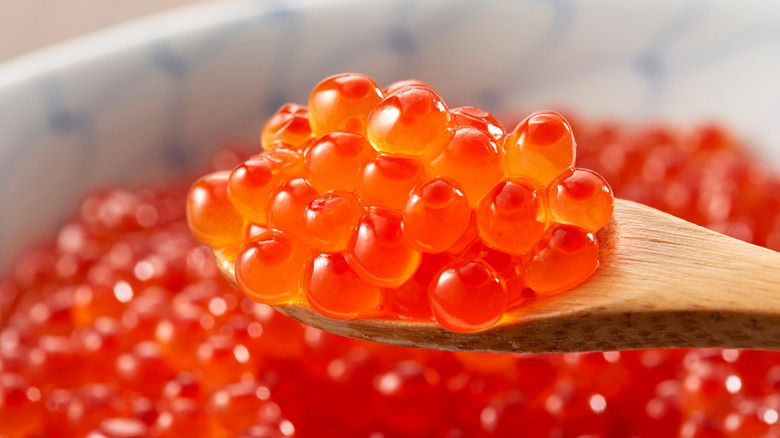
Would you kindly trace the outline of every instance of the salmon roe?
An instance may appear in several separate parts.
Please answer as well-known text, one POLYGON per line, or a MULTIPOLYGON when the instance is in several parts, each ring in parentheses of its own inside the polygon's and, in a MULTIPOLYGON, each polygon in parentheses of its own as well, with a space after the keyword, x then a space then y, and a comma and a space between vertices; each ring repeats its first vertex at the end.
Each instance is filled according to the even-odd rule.
POLYGON ((269 150, 275 148, 277 144, 281 142, 298 149, 308 144, 312 139, 312 130, 309 121, 307 108, 294 104, 290 103, 282 106, 265 124, 262 129, 261 139, 261 143, 264 149, 269 150))
MULTIPOLYGON (((339 337, 298 323, 234 290, 217 270, 211 249, 191 237, 182 207, 195 177, 160 187, 104 190, 88 196, 53 240, 24 254, 0 281, 0 436, 8 438, 159 437, 217 438, 470 437, 684 438, 699 437, 752 438, 780 437, 780 352, 726 349, 654 350, 551 354, 484 354, 401 348, 339 337)), ((578 138, 578 161, 605 176, 617 196, 641 202, 750 242, 780 251, 780 177, 745 152, 740 143, 715 125, 694 126, 683 130, 654 126, 634 127, 608 123, 584 123, 567 116, 578 138)), ((478 264, 495 291, 495 278, 533 281, 533 260, 496 250, 482 241, 473 218, 457 243, 442 253, 421 253, 421 262, 410 280, 394 290, 365 284, 338 251, 306 256, 334 262, 321 279, 325 298, 343 291, 365 291, 360 300, 320 300, 338 306, 332 312, 383 312, 433 319, 427 289, 443 271, 453 272, 466 263, 478 264)), ((587 248, 590 233, 574 224, 551 225, 537 244, 538 256, 587 248)), ((229 149, 218 154, 216 171, 228 171, 250 156, 229 149)), ((532 299, 537 294, 504 280, 507 301, 532 299)), ((467 279, 443 298, 469 294, 467 279)), ((247 227, 247 235, 259 236, 266 231, 260 223, 247 227)), ((301 290, 307 291, 306 271, 313 264, 305 264, 301 290)), ((490 319, 481 312, 468 318, 490 319)))
MULTIPOLYGON (((193 228, 195 236, 227 258, 237 255, 238 284, 249 296, 264 304, 285 304, 284 296, 336 318, 400 318, 435 322, 449 330, 469 332, 490 328, 537 293, 561 292, 586 280, 599 267, 598 248, 594 235, 612 216, 613 194, 606 180, 593 171, 574 167, 575 147, 571 126, 561 115, 548 111, 533 113, 508 135, 497 118, 480 108, 465 106, 450 110, 434 87, 415 79, 397 82, 382 90, 369 76, 347 73, 326 78, 313 89, 307 108, 287 103, 265 124, 261 141, 267 150, 236 166, 227 183, 227 202, 208 207, 243 216, 244 243, 224 237, 225 243, 193 228), (586 249, 565 251, 549 242, 558 242, 562 224, 580 227, 590 238, 586 249), (299 248, 290 241, 306 244, 309 251, 288 251, 276 258, 278 248, 299 248), (493 281, 481 283, 472 281, 482 269, 493 281), (302 289, 284 294, 281 285, 302 289), (340 290, 347 285, 363 293, 340 290)), ((205 211, 202 216, 222 218, 225 214, 205 211)), ((193 195, 188 204, 197 205, 193 195)))
POLYGON ((318 138, 331 132, 338 131, 349 132, 366 136, 366 121, 371 110, 384 98, 384 94, 377 84, 370 78, 364 75, 356 74, 342 74, 325 79, 316 86, 309 99, 308 106, 309 121, 313 136, 318 138))
POLYGON ((507 171, 510 176, 530 178, 542 185, 547 185, 557 176, 575 164, 576 146, 571 128, 568 122, 559 114, 547 111, 541 111, 533 114, 524 120, 507 136, 504 146, 508 164, 507 171))

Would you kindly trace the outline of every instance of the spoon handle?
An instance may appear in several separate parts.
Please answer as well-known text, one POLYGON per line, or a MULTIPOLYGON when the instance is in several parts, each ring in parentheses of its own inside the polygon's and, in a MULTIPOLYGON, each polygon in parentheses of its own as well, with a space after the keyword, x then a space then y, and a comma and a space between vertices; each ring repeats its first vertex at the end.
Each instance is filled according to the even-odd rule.
MULTIPOLYGON (((725 236, 642 205, 628 201, 618 200, 614 219, 609 228, 600 233, 603 265, 597 283, 600 290, 588 291, 588 283, 582 293, 603 294, 605 289, 610 291, 603 299, 611 313, 622 314, 623 321, 612 329, 630 328, 629 333, 640 337, 625 341, 627 347, 710 347, 727 347, 780 349, 780 253, 725 236)), ((613 337, 619 339, 622 334, 614 332, 613 337)))

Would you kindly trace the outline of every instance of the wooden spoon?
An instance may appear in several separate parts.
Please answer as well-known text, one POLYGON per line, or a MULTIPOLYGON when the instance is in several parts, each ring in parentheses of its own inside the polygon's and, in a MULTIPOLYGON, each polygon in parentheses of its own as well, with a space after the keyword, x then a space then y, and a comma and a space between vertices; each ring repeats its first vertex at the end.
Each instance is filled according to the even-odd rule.
MULTIPOLYGON (((535 299, 520 308, 510 310, 498 325, 482 332, 465 334, 448 331, 433 322, 375 319, 340 320, 323 316, 306 305, 278 305, 274 307, 285 315, 314 327, 343 336, 403 346, 462 351, 513 352, 562 352, 685 347, 706 347, 780 349, 780 253, 727 237, 646 206, 625 200, 616 200, 613 218, 597 235, 600 246, 600 266, 593 276, 576 288, 557 296, 535 299)), ((227 278, 234 279, 233 260, 218 253, 220 267, 227 278)))

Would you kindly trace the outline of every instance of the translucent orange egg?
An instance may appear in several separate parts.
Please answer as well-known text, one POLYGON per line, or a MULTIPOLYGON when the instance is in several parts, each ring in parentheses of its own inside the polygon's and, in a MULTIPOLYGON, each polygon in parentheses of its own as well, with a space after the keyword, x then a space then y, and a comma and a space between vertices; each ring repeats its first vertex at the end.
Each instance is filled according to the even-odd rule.
POLYGON ((459 239, 450 247, 445 251, 449 254, 459 256, 461 255, 479 240, 479 230, 477 225, 476 212, 472 209, 466 229, 459 239))
POLYGON ((505 285, 507 292, 507 308, 510 308, 520 303, 524 298, 523 293, 525 286, 523 274, 524 270, 524 256, 512 255, 487 246, 483 241, 479 241, 469 248, 465 256, 474 260, 479 260, 483 261, 493 268, 494 272, 499 276, 505 285))
POLYGON ((377 151, 389 154, 412 156, 419 156, 425 153, 433 144, 436 139, 452 129, 454 125, 452 116, 440 96, 429 87, 404 87, 387 97, 378 104, 369 115, 367 129, 368 139, 377 151))
POLYGON ((272 148, 265 151, 259 155, 263 156, 273 163, 275 168, 281 169, 289 174, 297 173, 302 170, 303 158, 303 150, 297 149, 289 144, 279 141, 273 144, 272 148))
POLYGON ((345 192, 330 192, 310 202, 304 212, 304 227, 309 239, 315 248, 324 252, 337 252, 345 250, 359 219, 363 212, 363 206, 353 194, 345 192))
POLYGON ((187 222, 194 236, 211 247, 239 246, 242 242, 245 224, 245 220, 233 207, 228 198, 228 188, 229 172, 216 172, 201 178, 190 189, 187 200, 187 222))
POLYGON ((463 127, 455 130, 454 135, 441 137, 432 150, 428 168, 432 176, 445 177, 458 181, 462 186, 470 205, 475 206, 488 191, 505 176, 505 158, 494 138, 488 134, 474 127, 463 127))
POLYGON ((273 195, 268 208, 268 226, 272 228, 286 232, 305 242, 308 242, 308 235, 304 228, 304 211, 311 201, 318 197, 318 193, 303 178, 296 178, 280 186, 273 195))
POLYGON ((595 232, 602 228, 611 217, 614 206, 614 198, 611 188, 605 179, 598 174, 590 170, 584 169, 569 169, 557 177, 548 187, 548 197, 551 215, 556 222, 578 226, 591 232, 595 232))
MULTIPOLYGON (((155 438, 177 438, 182 437, 205 438, 203 431, 209 430, 208 417, 206 413, 195 400, 181 397, 170 401, 160 411, 153 428, 155 438)), ((96 437, 99 438, 116 438, 111 436, 106 437, 96 437)))
POLYGON ((426 83, 415 79, 408 79, 395 82, 387 86, 383 91, 385 96, 387 96, 403 88, 412 87, 424 87, 429 88, 433 90, 433 87, 426 83))
POLYGON ((253 157, 235 168, 230 175, 228 187, 228 197, 235 208, 252 223, 259 224, 265 224, 267 220, 267 213, 269 197, 279 185, 293 178, 302 168, 302 160, 299 154, 272 155, 267 153, 253 157))
POLYGON ((385 301, 386 308, 389 314, 402 318, 432 320, 433 316, 428 297, 428 288, 434 278, 440 270, 453 261, 454 256, 446 253, 422 253, 421 263, 411 279, 399 287, 387 290, 385 301))
POLYGON ((568 290, 589 278, 599 265, 598 254, 598 245, 595 235, 584 230, 570 225, 562 225, 555 228, 540 245, 537 255, 528 264, 525 273, 526 285, 538 294, 548 295, 568 290))
POLYGON ((203 384, 211 386, 239 381, 241 377, 252 372, 255 364, 250 354, 236 354, 236 351, 240 351, 244 346, 231 337, 223 335, 210 335, 197 348, 196 352, 199 368, 203 376, 203 384))
POLYGON ((441 252, 451 247, 464 234, 472 214, 466 198, 458 184, 450 180, 438 178, 426 182, 415 188, 408 200, 403 213, 403 229, 406 239, 413 248, 419 251, 433 253, 441 252))
POLYGON ((6 372, 0 374, 0 434, 13 438, 21 438, 33 434, 40 423, 44 400, 41 400, 40 391, 31 385, 20 375, 6 372))
POLYGON ((271 305, 284 303, 296 299, 301 295, 299 290, 301 274, 304 263, 310 258, 308 247, 302 242, 290 235, 281 231, 271 229, 257 236, 247 243, 237 257, 235 267, 235 275, 237 283, 242 292, 250 298, 258 302, 271 305))
POLYGON ((505 137, 506 133, 501 123, 489 113, 476 107, 465 106, 450 110, 457 125, 461 127, 471 126, 478 129, 494 138, 498 145, 502 145, 505 137))
POLYGON ((568 168, 574 165, 576 148, 570 125, 561 115, 550 111, 535 112, 518 125, 512 133, 508 135, 503 147, 507 157, 507 175, 513 177, 524 177, 532 179, 543 185, 547 185, 551 180, 568 168))
POLYGON ((264 225, 253 224, 249 224, 246 228, 245 237, 245 241, 250 240, 256 236, 263 233, 268 230, 268 227, 264 225))
POLYGON ((483 330, 493 326, 500 320, 506 310, 507 298, 505 286, 491 267, 484 261, 458 260, 445 267, 433 280, 429 289, 429 296, 432 312, 437 323, 448 330, 459 332, 474 332, 483 330))
POLYGON ((404 237, 402 226, 402 217, 400 213, 389 210, 371 207, 367 210, 361 218, 348 246, 347 253, 347 259, 350 265, 361 278, 367 283, 375 286, 386 287, 395 287, 399 286, 411 278, 420 263, 421 254, 410 246, 404 237))
POLYGON ((263 406, 268 406, 268 387, 258 382, 247 379, 240 382, 234 382, 214 388, 204 409, 211 415, 212 424, 217 424, 223 433, 216 436, 234 436, 239 437, 243 431, 262 418, 263 406))
POLYGON ((101 421, 98 428, 88 433, 88 438, 144 438, 150 436, 150 432, 147 424, 137 419, 125 418, 106 418, 101 421))
POLYGON ((365 137, 357 134, 342 132, 332 132, 317 139, 306 151, 304 158, 304 175, 311 185, 322 193, 333 190, 352 192, 356 189, 359 178, 358 170, 362 168, 368 161, 376 156, 376 152, 365 137))
POLYGON ((311 93, 308 103, 309 122, 313 136, 317 138, 334 131, 342 131, 366 135, 366 121, 370 112, 384 97, 381 89, 370 77, 360 74, 346 73, 329 77, 318 84, 311 93))
POLYGON ((543 190, 537 184, 530 180, 517 178, 508 178, 500 183, 482 199, 476 210, 478 226, 481 238, 490 246, 510 254, 521 255, 529 253, 540 239, 548 223, 543 190))
POLYGON ((422 163, 416 159, 380 155, 370 160, 360 172, 357 193, 364 205, 403 211, 409 196, 413 189, 425 180, 427 176, 422 163))
POLYGON ((263 126, 261 136, 261 143, 263 148, 268 150, 273 148, 274 144, 278 142, 283 142, 296 149, 306 146, 312 139, 312 132, 309 123, 307 108, 291 103, 287 103, 280 108, 263 126))
POLYGON ((304 275, 303 286, 310 304, 319 312, 327 316, 343 319, 351 319, 377 310, 382 301, 382 288, 368 284, 361 279, 350 266, 342 254, 324 253, 318 256, 308 264, 304 275))
POLYGON ((115 363, 116 379, 122 386, 128 390, 136 391, 152 397, 158 396, 164 383, 170 380, 175 375, 172 367, 163 359, 161 346, 156 342, 147 340, 135 344, 132 349, 118 356, 115 363))

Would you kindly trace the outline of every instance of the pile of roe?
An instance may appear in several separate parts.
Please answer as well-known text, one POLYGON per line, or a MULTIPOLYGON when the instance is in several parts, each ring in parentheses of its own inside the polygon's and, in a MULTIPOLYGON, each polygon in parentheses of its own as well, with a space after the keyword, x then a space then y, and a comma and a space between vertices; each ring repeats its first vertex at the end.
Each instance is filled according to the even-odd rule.
POLYGON ((286 103, 262 128, 262 151, 229 172, 210 173, 195 184, 188 198, 188 221, 196 237, 235 262, 235 281, 247 296, 263 304, 304 304, 332 318, 380 317, 431 320, 452 331, 475 332, 495 326, 507 312, 538 296, 550 296, 567 290, 587 279, 599 265, 596 233, 611 217, 614 199, 609 184, 595 172, 575 167, 576 146, 570 124, 557 112, 535 111, 507 134, 493 115, 472 106, 449 109, 435 89, 419 81, 401 81, 383 90, 368 76, 348 73, 326 78, 314 88, 306 108, 286 103))
MULTIPOLYGON (((482 354, 406 349, 343 338, 301 325, 239 294, 218 274, 211 250, 191 237, 182 208, 193 177, 179 182, 140 190, 111 189, 89 195, 54 240, 27 252, 0 282, 0 437, 13 438, 239 437, 244 438, 411 437, 698 438, 780 437, 780 353, 721 349, 654 350, 568 354, 482 354)), ((606 176, 618 197, 635 200, 753 243, 780 250, 780 178, 763 163, 750 157, 740 143, 716 126, 677 128, 582 121, 568 116, 578 137, 578 161, 606 176)), ((230 170, 249 156, 236 157, 236 142, 215 158, 215 170, 230 170)), ((257 150, 258 144, 240 149, 257 150)))

